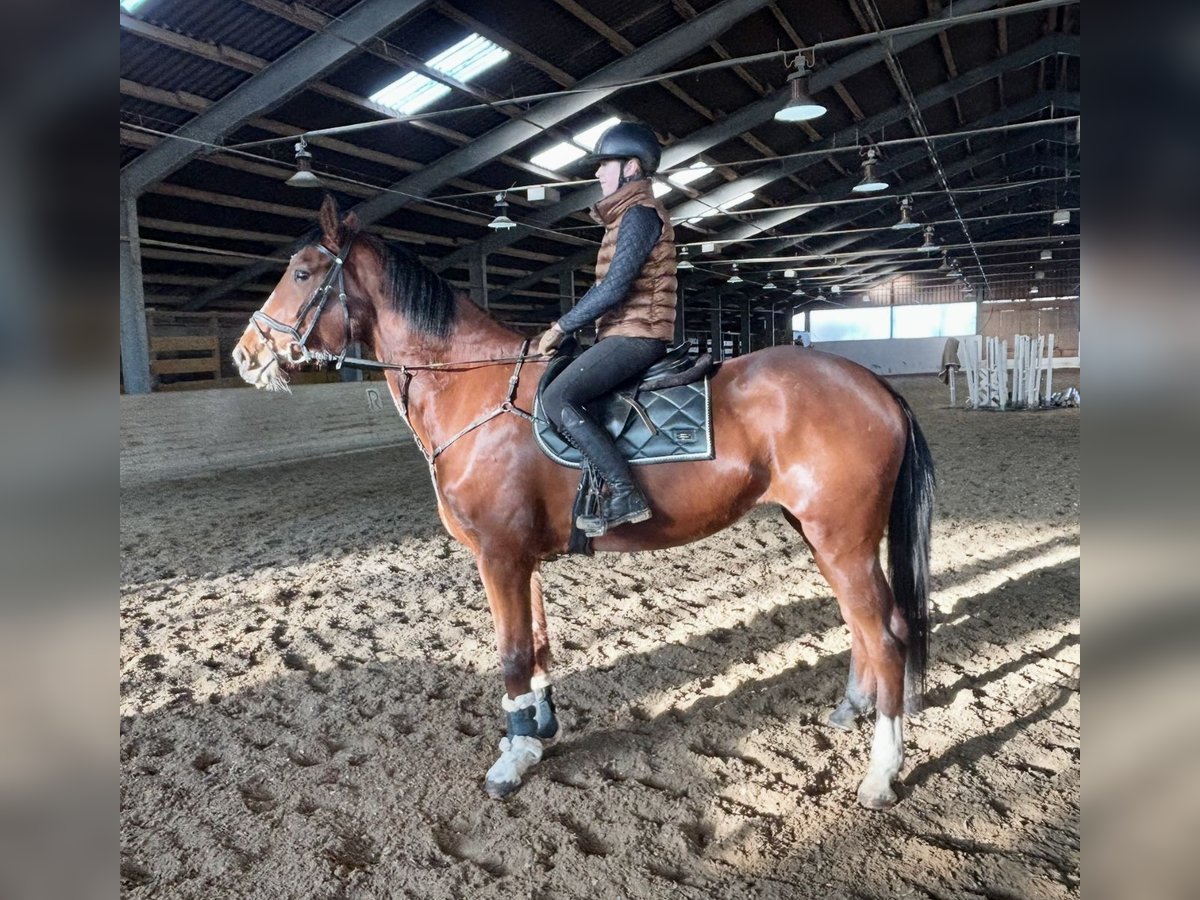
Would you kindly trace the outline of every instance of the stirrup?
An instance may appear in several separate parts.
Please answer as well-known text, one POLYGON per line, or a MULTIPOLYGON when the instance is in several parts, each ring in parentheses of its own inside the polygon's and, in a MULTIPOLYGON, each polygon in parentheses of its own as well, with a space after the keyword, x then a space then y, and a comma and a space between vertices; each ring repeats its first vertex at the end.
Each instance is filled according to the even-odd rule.
POLYGON ((631 524, 647 520, 652 517, 652 512, 639 488, 634 483, 618 497, 612 497, 601 501, 599 513, 593 516, 581 516, 576 519, 576 526, 589 537, 600 537, 613 528, 623 524, 631 524), (614 515, 614 511, 632 505, 621 513, 614 515))

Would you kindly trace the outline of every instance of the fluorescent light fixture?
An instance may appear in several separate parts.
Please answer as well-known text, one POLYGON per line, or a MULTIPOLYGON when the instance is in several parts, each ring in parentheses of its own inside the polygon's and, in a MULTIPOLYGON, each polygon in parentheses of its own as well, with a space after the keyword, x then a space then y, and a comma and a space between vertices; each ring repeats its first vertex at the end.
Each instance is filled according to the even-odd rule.
MULTIPOLYGON (((508 58, 509 52, 477 34, 473 34, 426 61, 427 66, 465 83, 508 58)), ((414 114, 449 93, 450 88, 417 72, 410 72, 370 96, 370 100, 395 110, 402 115, 414 114)))
POLYGON ((796 276, 796 269, 785 269, 782 276, 786 279, 794 279, 796 276))
POLYGON ((670 185, 660 182, 654 181, 652 189, 654 197, 661 197, 671 192, 672 188, 670 185))
POLYGON ((1052 223, 1055 225, 1065 225, 1069 223, 1071 219, 1071 215, 1069 210, 1054 210, 1052 217, 1052 223))
POLYGON ((683 186, 704 177, 712 172, 713 168, 701 161, 696 161, 686 169, 672 174, 667 178, 676 185, 683 186))
POLYGON ((1040 256, 1039 255, 1040 260, 1050 260, 1052 257, 1052 253, 1049 249, 1045 249, 1041 251, 1040 256))
POLYGON ((610 117, 573 135, 570 141, 561 142, 534 156, 530 160, 533 164, 556 171, 581 158, 593 149, 601 134, 609 128, 622 121, 615 117, 610 117))
POLYGON ((701 244, 701 253, 710 253, 715 252, 715 242, 705 242, 701 244))

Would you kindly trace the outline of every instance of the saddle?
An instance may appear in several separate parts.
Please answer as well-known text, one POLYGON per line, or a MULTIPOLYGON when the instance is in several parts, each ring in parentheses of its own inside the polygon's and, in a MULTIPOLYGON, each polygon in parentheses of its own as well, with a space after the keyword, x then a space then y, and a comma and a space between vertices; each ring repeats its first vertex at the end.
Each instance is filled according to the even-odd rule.
MULTIPOLYGON (((694 360, 688 355, 689 344, 685 342, 671 349, 638 378, 587 404, 588 413, 607 430, 618 449, 632 465, 712 459, 714 455, 712 428, 709 377, 716 367, 710 355, 705 354, 694 360)), ((578 345, 573 342, 547 366, 536 393, 533 425, 536 442, 543 453, 559 464, 574 468, 583 468, 582 455, 562 437, 543 413, 542 392, 578 355, 578 345)))

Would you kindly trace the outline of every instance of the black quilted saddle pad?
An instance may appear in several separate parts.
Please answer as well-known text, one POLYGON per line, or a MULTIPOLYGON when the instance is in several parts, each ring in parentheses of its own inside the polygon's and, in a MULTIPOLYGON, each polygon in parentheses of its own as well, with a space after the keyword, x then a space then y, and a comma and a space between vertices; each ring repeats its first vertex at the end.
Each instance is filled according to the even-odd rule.
MULTIPOLYGON (((711 414, 710 378, 705 378, 690 384, 656 390, 630 388, 621 390, 588 404, 588 412, 605 426, 620 452, 634 465, 681 461, 713 459, 714 455, 711 414), (650 422, 650 426, 630 401, 629 397, 644 410, 650 422)), ((581 468, 581 454, 560 436, 543 413, 540 388, 535 403, 534 434, 539 447, 550 458, 566 467, 581 468)), ((553 367, 547 375, 554 375, 553 367)))

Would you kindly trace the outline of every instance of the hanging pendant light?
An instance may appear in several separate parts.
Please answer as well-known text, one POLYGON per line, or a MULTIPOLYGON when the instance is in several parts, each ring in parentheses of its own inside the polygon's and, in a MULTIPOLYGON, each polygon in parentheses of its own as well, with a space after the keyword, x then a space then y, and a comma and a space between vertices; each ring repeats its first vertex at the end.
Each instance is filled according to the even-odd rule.
POLYGON ((933 252, 937 250, 938 246, 934 240, 934 225, 926 225, 924 231, 924 242, 919 249, 925 252, 933 252))
POLYGON ((862 166, 864 178, 851 189, 854 193, 871 193, 887 189, 890 185, 877 174, 878 154, 876 148, 870 146, 867 150, 862 166))
POLYGON ((312 170, 312 155, 307 149, 306 141, 302 137, 295 145, 295 159, 297 171, 284 182, 289 186, 301 188, 320 188, 324 185, 312 170))
POLYGON ((948 255, 948 251, 944 250, 942 252, 942 259, 941 264, 936 271, 943 273, 948 273, 951 271, 951 267, 948 255))
POLYGON ((788 103, 773 115, 775 120, 785 122, 800 122, 813 120, 825 114, 828 110, 825 106, 812 98, 809 92, 809 76, 811 71, 802 53, 797 58, 795 71, 787 78, 790 94, 788 103))
POLYGON ((1048 249, 1045 249, 1041 251, 1039 256, 1040 260, 1048 260, 1052 259, 1052 251, 1048 249))
POLYGON ((797 283, 796 288, 792 292, 792 296, 803 297, 807 296, 807 295, 803 287, 800 283, 797 283))
POLYGON ((1054 211, 1052 215, 1052 224, 1058 226, 1069 224, 1071 218, 1071 214, 1069 210, 1060 209, 1054 211))
POLYGON ((763 286, 764 291, 772 291, 777 289, 777 287, 769 277, 767 281, 763 286))
POLYGON ((680 248, 680 255, 677 264, 677 270, 690 270, 694 268, 694 265, 690 262, 689 255, 689 246, 684 246, 680 248))
POLYGON ((506 230, 516 227, 516 224, 507 214, 508 205, 506 199, 506 192, 501 192, 496 195, 494 205, 495 217, 488 225, 489 228, 497 230, 506 230))
POLYGON ((736 262, 732 266, 732 275, 727 279, 727 283, 732 284, 742 283, 743 280, 738 273, 738 266, 736 262))
POLYGON ((912 202, 911 197, 904 197, 900 203, 900 220, 891 227, 896 230, 906 230, 918 228, 919 224, 915 222, 911 219, 911 210, 912 202))

